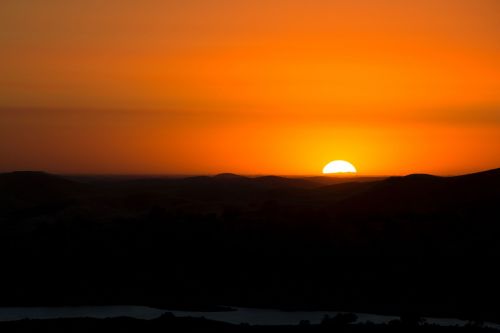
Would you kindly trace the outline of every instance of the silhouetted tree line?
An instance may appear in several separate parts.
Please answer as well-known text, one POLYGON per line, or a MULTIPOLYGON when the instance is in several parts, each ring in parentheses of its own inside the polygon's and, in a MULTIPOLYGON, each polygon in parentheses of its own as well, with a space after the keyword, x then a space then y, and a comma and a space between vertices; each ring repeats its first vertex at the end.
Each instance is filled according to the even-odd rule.
POLYGON ((245 324, 237 325, 213 321, 202 318, 179 318, 167 313, 157 319, 149 320, 143 320, 127 318, 101 319, 64 319, 42 320, 23 320, 11 322, 0 322, 0 331, 5 332, 37 332, 44 331, 57 333, 100 332, 139 332, 143 333, 154 332, 190 332, 253 333, 267 332, 271 333, 294 332, 300 333, 317 332, 370 333, 374 332, 387 333, 412 332, 459 333, 480 333, 497 332, 496 330, 475 325, 467 325, 463 327, 447 327, 427 324, 404 319, 393 321, 387 324, 355 323, 355 316, 351 314, 341 314, 331 318, 326 318, 318 325, 312 325, 308 322, 303 321, 297 325, 283 326, 256 326, 245 324))

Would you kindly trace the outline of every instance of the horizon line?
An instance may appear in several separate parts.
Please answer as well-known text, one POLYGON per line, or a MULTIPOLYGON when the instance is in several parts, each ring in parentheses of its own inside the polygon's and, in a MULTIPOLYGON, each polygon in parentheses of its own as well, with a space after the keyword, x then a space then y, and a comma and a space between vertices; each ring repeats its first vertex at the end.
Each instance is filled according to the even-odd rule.
POLYGON ((352 173, 325 174, 321 173, 315 174, 289 174, 267 173, 258 173, 254 174, 248 173, 221 172, 215 173, 118 173, 108 173, 64 172, 55 172, 43 170, 4 170, 0 171, 0 174, 4 173, 25 172, 38 172, 57 175, 75 177, 149 177, 147 178, 158 177, 184 178, 195 177, 212 177, 220 175, 229 174, 244 177, 253 178, 270 176, 290 178, 313 177, 342 178, 378 178, 401 177, 418 174, 423 174, 441 177, 449 177, 473 174, 485 172, 500 169, 498 166, 497 168, 483 169, 476 171, 462 173, 448 174, 436 174, 420 172, 416 172, 401 174, 374 174, 352 173))

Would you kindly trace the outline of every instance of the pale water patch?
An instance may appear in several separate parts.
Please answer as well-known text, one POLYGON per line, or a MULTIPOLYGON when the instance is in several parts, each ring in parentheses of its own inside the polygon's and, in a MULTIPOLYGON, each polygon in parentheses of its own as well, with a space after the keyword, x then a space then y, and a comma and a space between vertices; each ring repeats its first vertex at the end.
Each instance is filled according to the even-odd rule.
POLYGON ((87 317, 94 318, 104 318, 129 317, 139 319, 152 319, 157 318, 167 311, 149 307, 141 306, 78 306, 76 307, 0 307, 0 321, 10 321, 26 319, 46 319, 69 318, 83 318, 87 317))
MULTIPOLYGON (((168 311, 178 317, 198 317, 235 324, 247 323, 253 325, 298 325, 302 320, 306 320, 313 324, 319 324, 326 315, 333 317, 342 312, 326 311, 285 311, 273 309, 232 307, 235 311, 206 312, 188 311, 166 310, 143 306, 128 306, 90 306, 68 307, 0 307, 0 321, 10 321, 28 319, 86 318, 105 318, 128 317, 147 320, 157 318, 168 311)), ((399 317, 394 316, 360 313, 356 313, 359 323, 371 322, 375 324, 380 324, 399 319, 399 317)), ((450 318, 425 318, 425 323, 446 326, 464 326, 468 321, 450 318)), ((485 326, 500 330, 500 325, 487 322, 485 326)))
MULTIPOLYGON (((200 312, 178 311, 170 311, 176 316, 183 317, 187 316, 196 317, 204 317, 208 319, 227 322, 234 324, 247 323, 253 325, 297 325, 303 320, 307 320, 312 324, 319 324, 326 315, 332 317, 336 316, 339 312, 327 311, 285 311, 273 309, 251 308, 233 308, 237 311, 223 312, 200 312)), ((387 316, 370 314, 356 313, 358 317, 358 322, 365 322, 369 321, 377 324, 384 323, 400 318, 395 316, 387 316)))

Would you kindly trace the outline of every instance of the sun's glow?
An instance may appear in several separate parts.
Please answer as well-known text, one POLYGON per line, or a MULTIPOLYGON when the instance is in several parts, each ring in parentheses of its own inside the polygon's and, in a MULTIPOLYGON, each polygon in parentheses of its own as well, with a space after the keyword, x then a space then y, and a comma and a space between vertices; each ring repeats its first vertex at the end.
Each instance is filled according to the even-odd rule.
POLYGON ((350 163, 346 161, 340 160, 336 160, 327 164, 323 169, 323 173, 326 174, 348 173, 356 173, 357 171, 355 167, 350 163))

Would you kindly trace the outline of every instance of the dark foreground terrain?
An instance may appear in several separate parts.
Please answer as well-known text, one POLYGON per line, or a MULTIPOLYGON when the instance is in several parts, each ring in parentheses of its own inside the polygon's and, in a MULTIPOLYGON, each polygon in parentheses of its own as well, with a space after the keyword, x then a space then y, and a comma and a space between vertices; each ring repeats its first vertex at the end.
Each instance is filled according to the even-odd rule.
MULTIPOLYGON (((385 178, 299 178, 264 177, 250 178, 227 174, 210 177, 171 178, 79 177, 60 176, 37 172, 0 173, 0 302, 2 306, 122 304, 138 304, 172 308, 208 307, 221 304, 238 306, 273 307, 287 309, 321 309, 392 314, 413 313, 423 316, 440 316, 500 322, 500 169, 456 177, 439 177, 424 175, 385 178)), ((103 321, 82 320, 81 325, 123 325, 126 319, 103 321)), ((71 321, 44 322, 40 325, 73 325, 71 321)), ((137 325, 155 325, 139 321, 130 321, 130 327, 137 325)), ((39 325, 33 320, 11 325, 39 325)), ((267 330, 263 328, 230 328, 240 330, 267 330)), ((366 328, 360 326, 352 329, 361 331, 366 328)), ((394 329, 380 326, 381 331, 394 329)))
POLYGON ((165 332, 194 333, 203 332, 226 333, 275 333, 288 332, 307 333, 311 332, 368 333, 420 333, 477 333, 494 333, 498 331, 472 323, 463 327, 444 327, 411 321, 398 320, 385 324, 353 324, 343 316, 325 319, 320 325, 311 325, 305 322, 295 326, 266 326, 234 325, 198 318, 177 318, 169 315, 165 315, 157 319, 151 320, 143 320, 127 318, 103 319, 65 319, 43 320, 24 320, 12 322, 0 322, 0 331, 5 332, 49 332, 53 333, 106 332, 138 332, 142 333, 157 332, 165 332))

